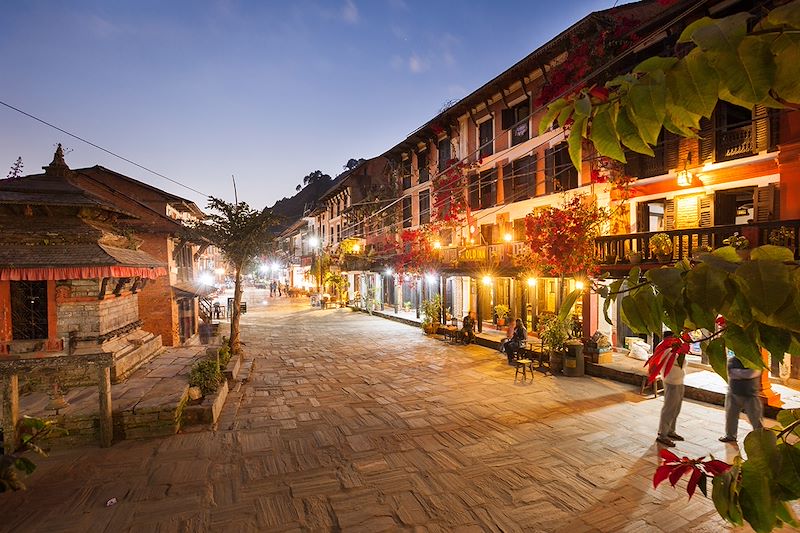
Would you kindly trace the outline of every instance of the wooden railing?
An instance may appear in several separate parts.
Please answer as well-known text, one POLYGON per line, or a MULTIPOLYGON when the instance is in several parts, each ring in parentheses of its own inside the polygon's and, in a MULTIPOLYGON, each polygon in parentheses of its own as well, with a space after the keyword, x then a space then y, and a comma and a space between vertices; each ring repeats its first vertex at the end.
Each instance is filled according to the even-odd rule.
POLYGON ((641 252, 642 262, 654 262, 658 260, 650 251, 649 246, 650 238, 657 233, 665 233, 671 237, 673 248, 671 260, 675 261, 690 257, 704 245, 714 249, 724 246, 723 241, 737 232, 748 238, 751 247, 769 244, 771 231, 784 227, 788 229, 791 236, 786 243, 779 243, 792 248, 796 259, 800 258, 797 245, 800 240, 800 220, 790 220, 741 225, 731 225, 653 232, 603 236, 596 239, 596 248, 598 260, 605 265, 628 261, 632 252, 641 252))

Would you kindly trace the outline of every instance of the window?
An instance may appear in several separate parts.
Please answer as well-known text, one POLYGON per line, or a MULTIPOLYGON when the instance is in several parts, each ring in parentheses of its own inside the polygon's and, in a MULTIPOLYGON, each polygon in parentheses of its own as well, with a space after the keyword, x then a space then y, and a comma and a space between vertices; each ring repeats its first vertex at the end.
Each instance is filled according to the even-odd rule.
POLYGON ((526 241, 526 225, 524 217, 523 219, 517 219, 513 221, 513 228, 514 240, 518 242, 526 241))
POLYGON ((545 151, 545 184, 547 193, 551 193, 560 191, 573 189, 578 187, 578 174, 577 170, 573 165, 569 155, 567 142, 562 142, 557 145, 545 151))
POLYGON ((511 147, 526 141, 530 138, 529 131, 529 121, 530 107, 528 99, 510 109, 506 109, 502 111, 502 130, 511 130, 511 147))
POLYGON ((423 183, 428 181, 430 176, 428 164, 428 154, 427 150, 417 153, 417 163, 419 175, 419 183, 423 183))
POLYGON ((47 281, 12 281, 10 285, 12 338, 20 340, 48 339, 48 318, 47 281))
POLYGON ((476 173, 468 176, 468 193, 469 207, 474 210, 480 209, 480 175, 476 173))
POLYGON ((406 228, 411 227, 412 223, 412 204, 410 196, 404 196, 402 202, 402 216, 403 218, 402 223, 402 227, 406 228))
POLYGON ((443 172, 448 166, 448 162, 451 158, 451 146, 449 137, 439 141, 437 145, 438 155, 438 171, 443 172))
POLYGON ((495 226, 492 224, 489 224, 480 226, 481 236, 484 244, 493 244, 493 237, 495 226))
POLYGON ((489 119, 478 126, 478 139, 481 158, 488 157, 494 153, 494 146, 493 138, 494 136, 493 119, 489 119))
POLYGON ((480 173, 480 196, 481 208, 484 209, 496 205, 497 192, 496 183, 496 178, 497 174, 495 169, 491 169, 480 173))
POLYGON ((532 154, 518 159, 503 167, 503 177, 504 203, 512 203, 536 196, 536 158, 532 154))
POLYGON ((419 224, 427 224, 430 220, 430 191, 426 191, 419 192, 419 224))
POLYGON ((402 179, 402 188, 407 189, 411 187, 411 162, 410 158, 402 160, 401 164, 400 171, 402 179))

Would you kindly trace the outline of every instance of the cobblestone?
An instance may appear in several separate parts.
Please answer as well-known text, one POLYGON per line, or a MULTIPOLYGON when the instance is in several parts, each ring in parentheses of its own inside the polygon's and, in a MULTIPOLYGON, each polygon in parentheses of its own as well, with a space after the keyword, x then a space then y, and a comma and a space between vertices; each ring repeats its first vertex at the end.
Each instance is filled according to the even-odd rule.
MULTIPOLYGON (((29 491, 0 496, 0 531, 397 531, 718 531, 725 528, 709 500, 698 494, 689 502, 684 491, 665 485, 654 491, 651 479, 657 460, 654 439, 661 400, 640 396, 632 386, 594 378, 558 378, 537 373, 533 379, 514 381, 514 371, 497 352, 477 346, 452 346, 408 326, 344 310, 313 310, 297 301, 271 299, 265 308, 251 304, 243 320, 243 337, 251 366, 247 380, 229 399, 216 432, 191 431, 161 439, 119 442, 109 449, 90 447, 55 451, 28 480, 29 491), (118 504, 104 506, 114 496, 118 504)), ((723 412, 717 407, 686 401, 678 426, 687 439, 677 450, 684 455, 730 457, 733 449, 715 441, 723 429, 723 412)))

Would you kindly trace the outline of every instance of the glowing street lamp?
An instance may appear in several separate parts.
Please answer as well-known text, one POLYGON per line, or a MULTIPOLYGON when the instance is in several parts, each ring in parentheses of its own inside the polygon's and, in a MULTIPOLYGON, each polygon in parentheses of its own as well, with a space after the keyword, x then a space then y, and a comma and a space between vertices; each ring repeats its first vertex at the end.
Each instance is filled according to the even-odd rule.
POLYGON ((491 285, 492 283, 492 277, 487 275, 485 276, 484 276, 482 280, 485 285, 491 285))
POLYGON ((212 274, 209 272, 202 272, 198 277, 198 281, 203 285, 209 286, 213 286, 214 282, 214 278, 212 274))
POLYGON ((435 282, 437 277, 436 276, 434 273, 427 273, 425 276, 426 281, 430 284, 436 283, 435 282))
POLYGON ((360 244, 355 243, 352 248, 354 253, 356 254, 360 253, 361 248, 360 245, 360 244))
POLYGON ((504 236, 504 241, 508 243, 509 243, 512 241, 513 237, 510 233, 506 233, 504 236))
POLYGON ((532 278, 532 277, 527 279, 527 283, 529 287, 535 287, 537 282, 536 278, 532 278))
POLYGON ((582 291, 585 287, 585 283, 584 282, 579 280, 575 282, 575 286, 576 290, 582 291))

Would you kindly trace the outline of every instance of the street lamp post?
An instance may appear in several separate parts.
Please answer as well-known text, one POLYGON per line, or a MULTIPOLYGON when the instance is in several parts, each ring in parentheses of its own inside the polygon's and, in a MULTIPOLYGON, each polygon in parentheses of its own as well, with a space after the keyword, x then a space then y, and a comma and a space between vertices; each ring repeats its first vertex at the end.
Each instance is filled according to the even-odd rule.
POLYGON ((316 264, 317 268, 316 281, 316 291, 318 295, 320 293, 321 277, 321 271, 320 258, 317 257, 317 248, 320 243, 318 237, 311 237, 309 240, 309 244, 312 249, 312 259, 316 264))

